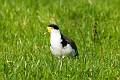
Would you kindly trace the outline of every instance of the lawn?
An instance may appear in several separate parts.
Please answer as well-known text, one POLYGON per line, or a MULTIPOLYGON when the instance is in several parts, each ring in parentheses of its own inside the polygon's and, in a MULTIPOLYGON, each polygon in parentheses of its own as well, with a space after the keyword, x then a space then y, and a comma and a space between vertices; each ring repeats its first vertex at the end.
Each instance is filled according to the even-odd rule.
POLYGON ((120 0, 0 0, 0 80, 120 80, 120 0), (62 67, 61 71, 58 62, 59 60, 51 54, 49 47, 50 46, 49 39, 49 34, 46 28, 50 21, 55 21, 58 25, 63 34, 68 36, 75 41, 78 49, 79 55, 77 58, 64 57, 62 67))

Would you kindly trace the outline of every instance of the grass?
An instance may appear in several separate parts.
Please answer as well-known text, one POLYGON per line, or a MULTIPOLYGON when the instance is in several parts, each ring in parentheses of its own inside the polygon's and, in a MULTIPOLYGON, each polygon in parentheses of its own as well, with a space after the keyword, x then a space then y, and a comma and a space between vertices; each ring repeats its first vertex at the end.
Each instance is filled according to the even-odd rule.
POLYGON ((120 80, 120 35, 120 5, 119 7, 120 1, 118 0, 35 0, 37 1, 31 0, 0 0, 0 80, 120 80), (76 42, 78 49, 79 55, 79 59, 67 58, 67 57, 63 60, 63 64, 61 72, 58 65, 58 59, 51 55, 49 48, 49 34, 46 29, 47 26, 52 17, 56 20, 57 24, 59 25, 62 32, 70 37, 76 42))

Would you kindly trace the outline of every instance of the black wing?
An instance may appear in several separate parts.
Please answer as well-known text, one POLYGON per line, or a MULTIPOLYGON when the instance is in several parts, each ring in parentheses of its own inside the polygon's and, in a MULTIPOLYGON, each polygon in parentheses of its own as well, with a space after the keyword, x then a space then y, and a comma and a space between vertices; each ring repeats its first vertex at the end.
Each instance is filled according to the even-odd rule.
POLYGON ((63 47, 67 45, 68 44, 70 44, 73 49, 74 49, 76 53, 76 57, 78 54, 77 47, 74 41, 71 39, 63 35, 61 35, 62 41, 63 42, 61 42, 63 47))

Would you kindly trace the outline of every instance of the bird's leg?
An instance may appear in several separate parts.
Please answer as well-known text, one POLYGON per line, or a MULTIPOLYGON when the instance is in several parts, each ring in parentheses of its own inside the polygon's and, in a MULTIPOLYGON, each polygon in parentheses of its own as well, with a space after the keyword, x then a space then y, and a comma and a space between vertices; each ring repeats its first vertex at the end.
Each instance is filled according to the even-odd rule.
POLYGON ((60 72, 62 68, 62 58, 60 58, 60 72))
POLYGON ((58 57, 59 59, 58 63, 58 67, 59 67, 61 71, 62 68, 62 58, 65 58, 63 57, 58 57))
POLYGON ((61 57, 58 57, 59 59, 57 66, 58 68, 59 66, 61 61, 61 57))
POLYGON ((61 71, 62 67, 62 60, 64 57, 63 55, 62 57, 58 57, 59 59, 58 64, 58 68, 59 66, 61 71))
POLYGON ((66 56, 62 56, 60 59, 60 71, 62 68, 62 59, 66 56))

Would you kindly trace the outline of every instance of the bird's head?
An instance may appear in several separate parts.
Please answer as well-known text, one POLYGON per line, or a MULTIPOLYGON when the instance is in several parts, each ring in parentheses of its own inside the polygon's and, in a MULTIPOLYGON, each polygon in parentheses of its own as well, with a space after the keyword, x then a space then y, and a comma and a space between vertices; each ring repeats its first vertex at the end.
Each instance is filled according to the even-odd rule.
POLYGON ((53 31, 58 31, 59 29, 57 25, 53 24, 49 24, 47 28, 49 33, 51 33, 53 31))

